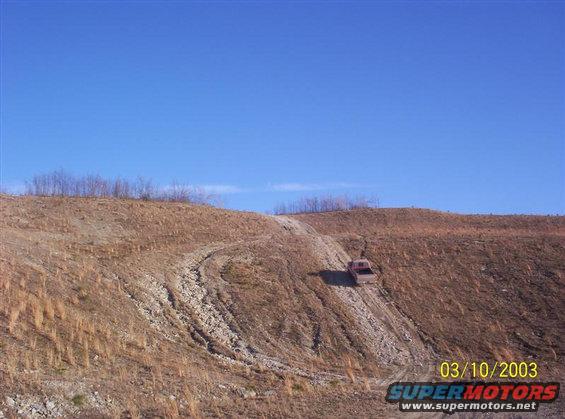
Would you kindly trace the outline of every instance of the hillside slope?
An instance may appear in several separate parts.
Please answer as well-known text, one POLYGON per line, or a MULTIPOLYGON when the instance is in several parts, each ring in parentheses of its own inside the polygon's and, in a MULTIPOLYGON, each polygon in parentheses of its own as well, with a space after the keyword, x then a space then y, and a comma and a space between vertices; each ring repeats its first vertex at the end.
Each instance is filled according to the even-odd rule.
POLYGON ((565 266, 565 217, 533 216, 466 216, 419 209, 367 209, 357 211, 297 215, 297 219, 307 222, 320 233, 331 235, 355 258, 363 254, 376 264, 384 288, 400 311, 416 323, 423 338, 443 357, 448 359, 501 360, 537 359, 543 366, 542 377, 560 379, 559 367, 564 354, 565 318, 564 280, 565 266))
POLYGON ((454 353, 473 356, 510 356, 494 352, 508 347, 513 356, 533 356, 544 363, 544 374, 559 374, 558 363, 562 353, 562 303, 563 219, 535 217, 518 221, 507 217, 484 222, 490 231, 471 217, 458 216, 457 224, 446 215, 415 210, 412 225, 401 210, 381 210, 288 217, 275 217, 183 204, 104 199, 9 197, 0 198, 1 249, 0 350, 0 411, 8 414, 20 411, 25 416, 109 417, 226 415, 247 417, 272 416, 390 416, 396 409, 382 402, 385 385, 395 380, 433 378, 439 357, 454 353), (347 259, 363 251, 380 266, 382 285, 355 289, 342 270, 347 259), (485 307, 461 296, 462 281, 476 282, 469 259, 490 276, 485 281, 504 281, 511 304, 482 282, 476 287, 485 307), (457 316, 452 304, 430 303, 433 294, 445 302, 458 298, 457 310, 497 318, 480 329, 470 319, 463 328, 450 330, 457 316), (513 320, 493 309, 523 310, 528 322, 513 320), (526 258, 532 274, 522 274, 523 266, 509 263, 517 256, 526 258), (535 321, 542 322, 537 341, 529 335, 535 321), (550 292, 536 291, 541 273, 550 292), (516 336, 543 349, 529 351, 516 336), (486 241, 486 251, 469 243, 486 241), (424 286, 414 286, 415 275, 424 286))

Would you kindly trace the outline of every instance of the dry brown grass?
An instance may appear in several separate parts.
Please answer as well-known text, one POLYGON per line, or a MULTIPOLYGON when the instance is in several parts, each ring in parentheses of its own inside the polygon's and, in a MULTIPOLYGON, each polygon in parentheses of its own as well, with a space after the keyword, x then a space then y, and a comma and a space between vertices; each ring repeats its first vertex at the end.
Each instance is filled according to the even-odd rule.
MULTIPOLYGON (((0 332, 2 346, 0 395, 51 393, 45 382, 56 382, 73 395, 82 383, 92 384, 101 398, 110 397, 113 403, 101 409, 108 415, 191 417, 220 416, 310 416, 387 414, 378 389, 372 388, 366 377, 381 375, 384 371, 367 349, 355 318, 318 274, 324 267, 303 238, 288 235, 276 222, 259 215, 182 204, 103 199, 64 199, 1 197, 0 202, 2 242, 0 249, 0 320, 5 325, 0 332), (272 371, 263 365, 247 366, 223 363, 206 352, 192 326, 197 324, 189 307, 184 307, 175 290, 178 273, 176 267, 186 254, 217 241, 234 245, 207 264, 209 295, 226 314, 232 327, 259 351, 305 370, 334 372, 345 377, 334 386, 319 387, 304 378, 272 371), (145 298, 139 283, 145 276, 169 290, 163 301, 147 309, 151 316, 162 310, 162 330, 150 322, 137 304, 145 298), (252 385, 259 397, 242 398, 240 391, 252 385), (314 346, 314 331, 320 330, 319 342, 314 346)), ((500 314, 505 302, 490 296, 502 294, 502 282, 513 299, 513 314, 525 320, 516 330, 525 337, 535 322, 553 316, 561 322, 560 304, 536 288, 541 274, 556 297, 560 295, 563 276, 545 276, 562 268, 555 261, 563 260, 562 219, 470 219, 460 216, 439 217, 432 213, 426 223, 413 214, 345 216, 338 221, 312 215, 310 221, 318 230, 335 234, 353 254, 363 246, 357 226, 375 228, 367 247, 368 256, 383 267, 383 282, 392 299, 413 319, 434 319, 420 325, 439 350, 458 356, 476 353, 480 340, 497 359, 527 355, 518 338, 508 332, 509 320, 500 314), (467 318, 470 324, 484 322, 489 305, 496 309, 489 329, 470 329, 463 341, 454 342, 452 318, 467 318), (473 274, 487 264, 492 281, 473 274), (502 333, 506 340, 502 342, 489 338, 502 333), (458 293, 463 286, 468 292, 468 300, 458 293), (470 304, 479 297, 484 305, 470 304), (517 281, 515 288, 506 282, 517 281)), ((554 331, 544 329, 545 336, 529 337, 532 344, 548 349, 541 356, 557 364, 563 353, 554 331)), ((229 349, 214 341, 217 351, 230 355, 229 349)))
POLYGON ((563 296, 563 265, 560 261, 565 260, 565 217, 507 216, 466 216, 423 210, 400 209, 356 210, 348 213, 315 214, 297 216, 324 233, 335 235, 354 257, 364 251, 382 273, 380 280, 397 306, 418 324, 421 330, 442 354, 459 359, 496 359, 511 354, 513 359, 537 359, 544 364, 544 371, 549 374, 556 368, 551 354, 563 351, 561 332, 565 310, 563 296))

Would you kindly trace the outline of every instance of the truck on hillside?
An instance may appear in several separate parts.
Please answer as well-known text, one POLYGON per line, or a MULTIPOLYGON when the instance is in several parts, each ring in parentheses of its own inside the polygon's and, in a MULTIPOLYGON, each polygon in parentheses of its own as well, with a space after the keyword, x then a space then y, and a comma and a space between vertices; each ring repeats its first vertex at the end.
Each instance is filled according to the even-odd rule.
POLYGON ((369 284, 376 283, 376 275, 372 269, 370 262, 366 259, 356 259, 348 262, 347 267, 349 273, 357 285, 369 284))

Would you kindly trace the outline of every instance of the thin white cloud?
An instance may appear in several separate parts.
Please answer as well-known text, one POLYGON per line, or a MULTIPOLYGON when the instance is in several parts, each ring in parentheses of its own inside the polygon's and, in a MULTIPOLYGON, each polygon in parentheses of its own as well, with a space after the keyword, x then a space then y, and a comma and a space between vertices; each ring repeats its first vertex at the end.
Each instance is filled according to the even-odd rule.
POLYGON ((283 183, 268 184, 266 187, 253 188, 247 187, 242 187, 230 184, 206 184, 186 185, 193 188, 200 189, 210 193, 219 194, 231 194, 255 192, 274 192, 300 192, 317 191, 343 189, 350 189, 359 188, 364 186, 356 183, 344 182, 308 183, 295 182, 287 182, 283 183))
POLYGON ((167 191, 171 190, 175 188, 186 188, 192 190, 205 191, 203 192, 214 194, 231 194, 244 192, 245 190, 235 185, 227 184, 194 184, 175 183, 166 185, 160 189, 167 191))
POLYGON ((282 183, 270 183, 263 187, 243 187, 231 184, 173 184, 165 185, 162 189, 166 191, 176 187, 182 187, 201 191, 212 194, 221 195, 245 193, 278 192, 303 192, 348 189, 354 189, 368 186, 357 183, 347 182, 333 182, 315 183, 293 182, 284 182, 282 183))
POLYGON ((244 189, 234 185, 226 184, 206 184, 204 185, 195 185, 196 188, 205 190, 206 192, 218 194, 231 194, 244 192, 244 189))
POLYGON ((356 183, 342 182, 312 183, 290 182, 285 183, 269 184, 268 190, 274 191, 287 192, 313 191, 326 190, 339 189, 354 188, 358 188, 362 186, 356 183))
POLYGON ((0 192, 10 194, 19 195, 24 193, 26 189, 26 184, 23 182, 15 181, 11 181, 13 182, 1 182, 0 187, 0 192))

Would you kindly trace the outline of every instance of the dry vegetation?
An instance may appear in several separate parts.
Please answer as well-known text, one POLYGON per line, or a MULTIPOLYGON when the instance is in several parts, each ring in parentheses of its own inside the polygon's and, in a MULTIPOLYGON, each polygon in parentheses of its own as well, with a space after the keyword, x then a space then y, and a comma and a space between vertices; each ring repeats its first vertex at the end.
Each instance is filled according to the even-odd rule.
POLYGON ((313 196, 303 197, 291 202, 281 203, 275 206, 273 213, 278 215, 287 214, 314 213, 340 211, 345 211, 364 208, 375 208, 379 206, 378 198, 374 197, 370 198, 363 196, 352 197, 348 195, 326 195, 324 196, 313 196))
MULTIPOLYGON (((350 353, 360 374, 372 374, 374 356, 364 349, 363 337, 356 327, 354 317, 317 275, 323 267, 302 239, 292 237, 270 217, 191 204, 98 198, 15 197, 3 196, 0 200, 2 243, 0 256, 1 280, 0 317, 2 321, 0 372, 0 410, 9 409, 12 402, 29 414, 33 408, 47 404, 45 397, 57 405, 53 411, 74 417, 93 414, 147 416, 158 413, 166 416, 220 414, 278 414, 307 411, 311 404, 298 401, 307 394, 319 394, 319 399, 329 398, 335 387, 312 384, 319 370, 345 376, 350 353), (234 331, 256 352, 262 354, 261 362, 251 362, 213 332, 206 333, 206 323, 184 294, 183 261, 186 255, 221 244, 206 267, 210 281, 205 284, 208 295, 234 331), (295 407, 275 401, 282 398, 298 400, 295 407)), ((341 379, 332 379, 333 386, 344 386, 341 379)), ((318 408, 321 414, 329 404, 320 402, 318 408)))
POLYGON ((76 176, 63 170, 58 170, 47 173, 35 175, 30 181, 26 182, 25 194, 34 196, 65 197, 98 197, 126 199, 137 199, 149 201, 159 201, 193 203, 219 205, 220 197, 201 188, 184 184, 174 181, 166 187, 159 187, 150 179, 139 176, 133 181, 121 177, 113 178, 105 178, 99 175, 90 175, 76 176))
MULTIPOLYGON (((0 253, 0 410, 9 415, 21 409, 24 415, 63 415, 68 417, 305 416, 389 416, 395 408, 383 404, 383 383, 393 366, 383 362, 379 347, 371 346, 353 311, 344 303, 342 291, 356 296, 356 289, 329 284, 320 273, 329 267, 307 236, 297 235, 271 217, 183 203, 97 198, 0 197, 1 248, 0 253)), ((322 232, 334 234, 353 255, 363 249, 380 266, 385 287, 401 310, 414 319, 430 346, 417 348, 420 361, 433 363, 433 348, 443 354, 460 352, 475 356, 533 356, 545 363, 544 374, 556 369, 562 356, 562 305, 563 218, 472 218, 417 211, 363 210, 350 212, 300 216, 322 232), (517 322, 505 313, 506 308, 520 316, 517 322), (462 318, 468 331, 453 322, 462 318)))
POLYGON ((414 320, 424 337, 443 358, 507 360, 537 359, 543 366, 543 378, 560 379, 562 371, 560 367, 564 353, 564 326, 565 218, 548 216, 465 216, 418 209, 375 209, 296 216, 314 227, 321 233, 335 236, 353 257, 363 255, 375 262, 384 288, 401 311, 414 320))

